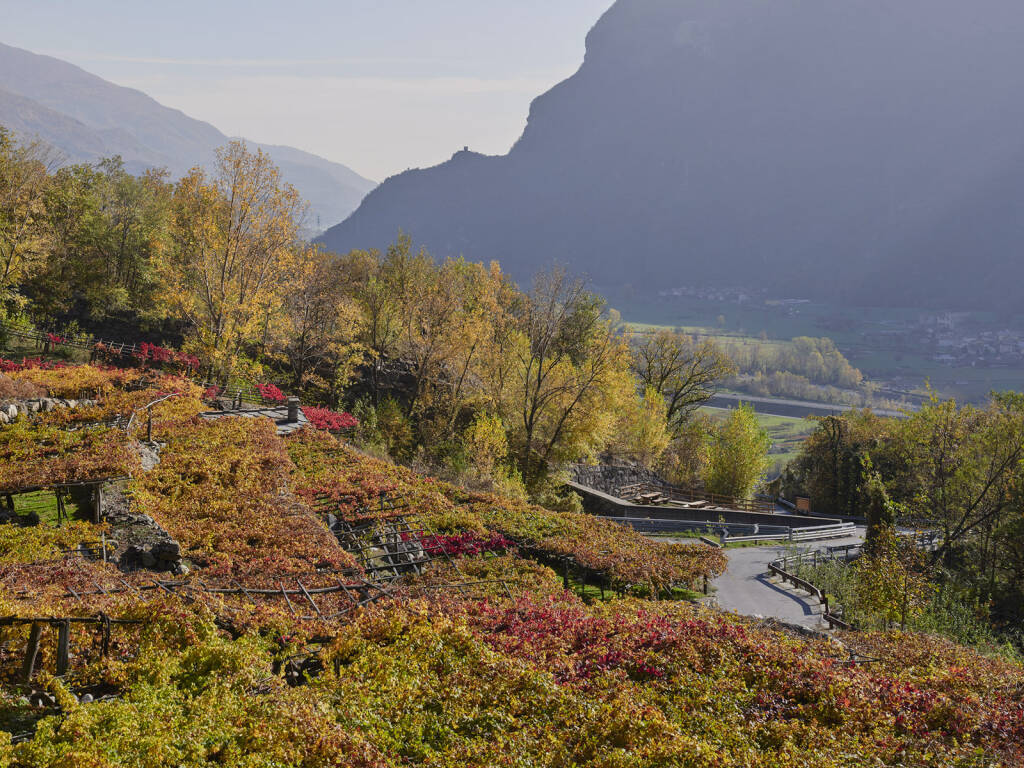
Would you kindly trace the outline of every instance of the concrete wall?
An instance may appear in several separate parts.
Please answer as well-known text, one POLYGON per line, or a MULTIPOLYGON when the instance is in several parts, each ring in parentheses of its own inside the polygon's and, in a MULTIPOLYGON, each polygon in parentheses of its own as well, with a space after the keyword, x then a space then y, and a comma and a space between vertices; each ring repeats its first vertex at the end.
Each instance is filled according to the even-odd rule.
POLYGON ((722 520, 730 523, 768 525, 792 527, 805 527, 836 524, 836 519, 813 517, 797 515, 782 515, 752 512, 688 509, 672 506, 652 506, 635 504, 618 499, 605 493, 574 482, 566 484, 581 496, 584 510, 593 515, 613 517, 644 518, 660 520, 715 522, 722 520))

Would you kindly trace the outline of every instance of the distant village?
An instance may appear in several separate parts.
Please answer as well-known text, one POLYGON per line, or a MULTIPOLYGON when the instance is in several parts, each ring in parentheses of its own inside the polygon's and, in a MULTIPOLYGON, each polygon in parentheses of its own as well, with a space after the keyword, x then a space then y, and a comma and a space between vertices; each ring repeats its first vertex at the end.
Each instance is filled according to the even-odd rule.
MULTIPOLYGON (((979 323, 977 314, 969 312, 929 312, 905 319, 876 319, 860 322, 845 318, 817 318, 817 325, 824 331, 860 331, 860 345, 867 349, 882 350, 908 354, 923 354, 938 363, 951 367, 995 368, 1016 367, 1024 363, 1024 327, 1002 327, 989 323, 979 323)), ((806 312, 814 302, 804 298, 771 298, 766 289, 748 286, 680 286, 658 292, 662 299, 690 299, 727 304, 769 307, 782 314, 792 317, 806 312)))
POLYGON ((891 327, 865 335, 865 341, 873 342, 888 341, 890 346, 898 346, 925 352, 935 361, 953 367, 968 367, 985 368, 1014 367, 1024 362, 1024 329, 998 328, 982 328, 972 321, 972 314, 965 312, 946 312, 920 315, 916 323, 890 323, 891 327))

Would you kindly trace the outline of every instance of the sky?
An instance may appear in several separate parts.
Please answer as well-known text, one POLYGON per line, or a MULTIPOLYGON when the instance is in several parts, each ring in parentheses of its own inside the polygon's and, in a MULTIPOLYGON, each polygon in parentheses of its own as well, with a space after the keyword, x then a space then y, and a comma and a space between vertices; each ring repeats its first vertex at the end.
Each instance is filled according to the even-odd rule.
POLYGON ((163 104, 211 123, 226 134, 265 143, 290 145, 337 161, 376 181, 409 168, 436 165, 464 146, 488 154, 505 153, 523 131, 531 100, 574 72, 583 60, 585 35, 613 0, 209 0, 0 0, 0 42, 63 59, 114 83, 140 89, 163 104))

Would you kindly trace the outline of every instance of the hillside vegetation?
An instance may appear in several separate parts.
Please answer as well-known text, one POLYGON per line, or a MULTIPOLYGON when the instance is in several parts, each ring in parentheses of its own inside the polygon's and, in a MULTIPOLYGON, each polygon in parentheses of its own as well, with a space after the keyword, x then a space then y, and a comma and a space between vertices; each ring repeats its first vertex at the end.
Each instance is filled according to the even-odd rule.
MULTIPOLYGON (((55 645, 42 643, 31 698, 19 684, 28 624, 3 626, 0 759, 13 766, 297 765, 692 765, 696 766, 1013 765, 1024 757, 1024 669, 924 636, 880 634, 843 637, 850 649, 662 597, 724 567, 717 549, 663 545, 582 515, 553 512, 515 500, 469 492, 359 453, 331 435, 308 428, 281 440, 265 419, 200 420, 198 393, 186 380, 139 371, 109 371, 96 408, 122 409, 125 381, 180 395, 161 404, 155 419, 160 461, 149 469, 132 468, 131 503, 174 535, 191 570, 173 578, 61 552, 100 530, 86 521, 50 529, 48 542, 32 527, 15 527, 1 540, 0 612, 7 617, 105 617, 115 622, 102 643, 103 625, 71 625, 71 669, 54 678, 55 645), (404 501, 424 539, 448 552, 421 570, 393 581, 360 609, 337 583, 365 595, 371 582, 318 518, 313 507, 353 521, 387 517, 381 497, 404 501), (562 561, 572 562, 572 579, 606 579, 608 602, 563 591, 562 561)), ((35 463, 27 448, 52 445, 45 415, 12 432, 8 464, 22 471, 35 463)), ((91 473, 89 446, 51 446, 83 457, 82 470, 91 473)), ((119 431, 121 448, 134 452, 138 434, 119 431)), ((73 375, 98 384, 105 372, 87 368, 73 375)))

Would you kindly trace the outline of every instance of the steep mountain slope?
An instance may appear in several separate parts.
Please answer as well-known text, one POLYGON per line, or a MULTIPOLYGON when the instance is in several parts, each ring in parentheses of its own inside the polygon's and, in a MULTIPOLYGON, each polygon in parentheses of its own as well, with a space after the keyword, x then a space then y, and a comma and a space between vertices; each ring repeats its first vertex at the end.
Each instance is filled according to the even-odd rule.
MULTIPOLYGON (((226 143, 228 138, 213 126, 161 105, 141 91, 114 85, 64 61, 0 44, 0 123, 25 136, 41 138, 61 151, 71 163, 120 154, 131 172, 139 172, 150 167, 166 167, 177 177, 196 164, 209 165, 213 158, 213 149, 226 143)), ((260 145, 273 156, 285 179, 295 185, 312 206, 312 227, 319 218, 325 225, 348 215, 375 184, 342 165, 290 147, 260 145)))
POLYGON ((576 74, 534 101, 523 137, 505 157, 485 157, 462 151, 439 167, 396 175, 368 196, 355 214, 321 238, 331 248, 381 246, 402 228, 439 255, 461 254, 473 259, 497 258, 520 280, 556 260, 588 274, 599 287, 622 283, 646 288, 695 283, 768 284, 778 290, 865 303, 904 304, 911 295, 919 303, 966 307, 1018 301, 1014 284, 1024 278, 1014 204, 992 205, 1024 179, 1024 8, 1010 0, 900 0, 730 0, 618 0, 588 35, 586 60, 576 74))

